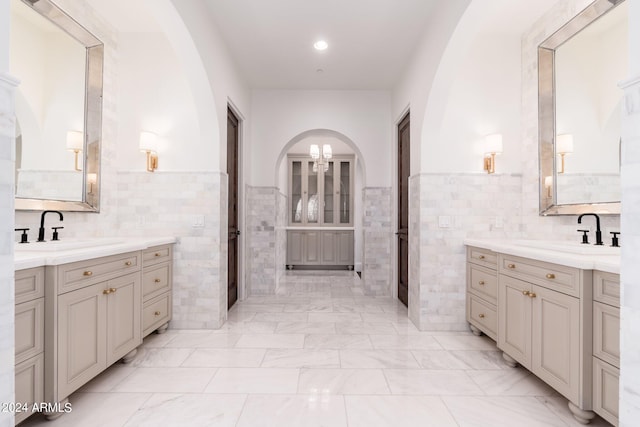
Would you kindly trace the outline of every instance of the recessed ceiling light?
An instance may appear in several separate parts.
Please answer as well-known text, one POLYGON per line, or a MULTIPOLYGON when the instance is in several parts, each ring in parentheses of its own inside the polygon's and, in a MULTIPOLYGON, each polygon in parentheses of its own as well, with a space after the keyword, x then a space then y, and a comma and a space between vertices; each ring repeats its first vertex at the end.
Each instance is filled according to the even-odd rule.
POLYGON ((318 68, 316 71, 316 73, 321 74, 325 71, 321 68, 318 68))
POLYGON ((322 51, 327 49, 328 48, 328 44, 326 41, 322 40, 318 40, 313 45, 316 50, 322 51))

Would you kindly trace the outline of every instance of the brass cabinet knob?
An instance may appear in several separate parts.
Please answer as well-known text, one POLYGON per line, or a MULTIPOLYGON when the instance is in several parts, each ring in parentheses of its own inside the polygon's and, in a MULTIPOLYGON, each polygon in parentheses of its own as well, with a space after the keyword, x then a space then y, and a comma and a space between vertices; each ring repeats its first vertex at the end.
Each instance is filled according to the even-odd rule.
POLYGON ((523 295, 528 296, 529 296, 530 292, 525 290, 522 291, 523 295))
POLYGON ((117 290, 117 288, 109 288, 109 289, 111 293, 115 293, 117 290))
POLYGON ((157 278, 153 281, 156 283, 160 283, 161 281, 162 280, 157 278))
POLYGON ((485 318, 485 314, 481 313, 480 315, 479 313, 479 318, 485 318))
POLYGON ((515 269, 516 267, 516 265, 514 264, 508 264, 507 267, 511 269, 515 269))
POLYGON ((127 266, 131 266, 132 264, 132 262, 130 261, 126 261, 125 264, 127 266))
POLYGON ((485 257, 484 255, 480 255, 479 258, 480 259, 482 260, 486 258, 485 257))
POLYGON ((93 272, 92 274, 92 271, 84 271, 83 275, 86 276, 92 276, 93 272))
POLYGON ((485 281, 482 280, 477 283, 480 285, 485 285, 485 281))
POLYGON ((529 292, 528 295, 530 298, 536 298, 537 295, 535 293, 531 292, 529 292))
POLYGON ((159 311, 155 311, 154 314, 156 316, 158 316, 162 313, 159 311))
POLYGON ((111 292, 111 290, 109 289, 105 289, 104 291, 103 289, 103 294, 106 295, 110 294, 111 292))
POLYGON ((159 253, 155 253, 154 255, 155 257, 159 257, 162 255, 159 253))
POLYGON ((551 273, 547 274, 546 273, 546 278, 549 279, 555 279, 556 275, 555 277, 555 274, 551 273))

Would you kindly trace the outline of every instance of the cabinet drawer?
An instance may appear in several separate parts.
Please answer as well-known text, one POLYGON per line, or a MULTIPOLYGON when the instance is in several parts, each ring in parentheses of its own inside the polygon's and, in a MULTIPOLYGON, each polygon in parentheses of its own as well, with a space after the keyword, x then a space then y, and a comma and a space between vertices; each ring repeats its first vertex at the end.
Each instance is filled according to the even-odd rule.
MULTIPOLYGON (((27 403, 30 409, 34 403, 39 403, 44 401, 44 356, 41 354, 37 356, 20 363, 15 366, 15 402, 23 403, 27 403)), ((30 412, 15 413, 15 423, 17 424, 32 414, 30 412)))
POLYGON ((18 304, 38 298, 44 297, 44 268, 41 267, 15 271, 15 303, 18 304))
POLYGON ((144 302, 143 315, 143 336, 145 336, 152 332, 160 326, 168 322, 171 318, 172 302, 172 298, 170 293, 166 293, 145 303, 144 302))
POLYGON ((594 315, 593 322, 594 328, 593 335, 593 354, 603 360, 619 368, 620 364, 619 360, 620 356, 620 309, 598 302, 594 302, 593 311, 594 315))
POLYGON ((619 369, 612 366, 595 357, 593 359, 593 371, 594 375, 593 386, 593 410, 609 422, 616 426, 618 425, 619 407, 619 369))
POLYGON ((497 254, 487 249, 478 248, 469 246, 467 249, 467 261, 490 268, 495 269, 497 266, 497 254))
POLYGON ((150 248, 143 251, 143 262, 144 266, 152 265, 158 263, 170 261, 172 257, 172 245, 164 245, 150 248))
POLYGON ((468 310, 469 322, 473 324, 484 332, 495 341, 497 336, 497 315, 496 308, 490 304, 475 296, 470 294, 469 297, 469 305, 468 310))
POLYGON ((19 363, 42 352, 44 348, 44 297, 39 299, 16 305, 15 310, 15 363, 19 363))
POLYGON ((490 302, 494 304, 496 303, 497 295, 497 278, 496 271, 468 263, 468 277, 469 281, 468 283, 469 289, 473 291, 486 299, 490 302))
POLYGON ((167 291, 171 288, 170 273, 171 269, 169 264, 165 263, 152 267, 145 268, 143 275, 143 300, 147 300, 167 291))
POLYGON ((578 269, 571 267, 522 258, 506 255, 499 255, 499 273, 516 278, 576 297, 580 297, 580 274, 578 269))
POLYGON ((67 264, 58 267, 58 284, 59 282, 58 295, 67 292, 102 281, 140 270, 140 252, 132 252, 67 264))
POLYGON ((612 305, 616 307, 620 307, 620 275, 606 272, 594 271, 593 274, 594 295, 593 300, 612 305))

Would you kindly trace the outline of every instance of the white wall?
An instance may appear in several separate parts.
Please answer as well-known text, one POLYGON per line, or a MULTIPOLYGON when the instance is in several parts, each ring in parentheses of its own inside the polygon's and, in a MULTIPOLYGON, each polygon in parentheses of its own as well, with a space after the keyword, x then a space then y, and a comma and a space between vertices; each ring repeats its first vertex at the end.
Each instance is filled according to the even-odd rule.
POLYGON ((252 110, 253 124, 251 130, 252 138, 251 145, 247 148, 251 155, 249 184, 272 186, 277 184, 275 180, 277 161, 285 145, 304 132, 319 129, 325 129, 341 133, 354 143, 362 155, 367 176, 365 186, 391 186, 391 164, 393 132, 390 111, 390 93, 385 91, 309 91, 255 90, 252 94, 252 110))

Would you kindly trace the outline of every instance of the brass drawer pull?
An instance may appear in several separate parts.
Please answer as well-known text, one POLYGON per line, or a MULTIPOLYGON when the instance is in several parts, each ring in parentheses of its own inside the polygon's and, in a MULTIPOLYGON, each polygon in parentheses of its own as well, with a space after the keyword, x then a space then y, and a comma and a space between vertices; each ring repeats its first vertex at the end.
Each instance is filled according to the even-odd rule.
POLYGON ((482 280, 477 283, 480 285, 485 285, 485 281, 482 280))
POLYGON ((126 261, 125 264, 125 266, 131 266, 132 264, 132 262, 130 261, 126 261))
POLYGON ((556 275, 555 277, 555 274, 551 273, 547 273, 549 274, 546 274, 546 278, 549 279, 555 279, 556 275))
POLYGON ((111 293, 111 289, 105 289, 104 291, 103 289, 103 294, 106 295, 110 294, 111 293))
POLYGON ((162 280, 157 278, 153 281, 156 283, 160 283, 161 281, 162 280))
POLYGON ((480 255, 479 258, 481 260, 485 259, 485 256, 484 255, 480 255))
POLYGON ((485 314, 481 313, 480 315, 479 313, 479 318, 485 318, 485 314))
POLYGON ((155 310, 154 315, 157 316, 161 315, 161 312, 160 311, 156 311, 155 310))
POLYGON ((109 289, 111 293, 115 293, 117 290, 117 288, 109 288, 109 289))
POLYGON ((528 291, 524 290, 522 291, 523 295, 528 296, 530 295, 530 292, 528 291))
POLYGON ((508 264, 507 267, 511 269, 515 269, 516 267, 516 265, 514 264, 508 264))
POLYGON ((92 276, 93 272, 92 274, 92 271, 84 271, 83 275, 86 276, 92 276))
POLYGON ((154 256, 156 257, 160 257, 161 255, 161 253, 155 253, 154 256))
POLYGON ((535 293, 531 292, 529 292, 528 296, 531 298, 536 298, 537 295, 535 293))

